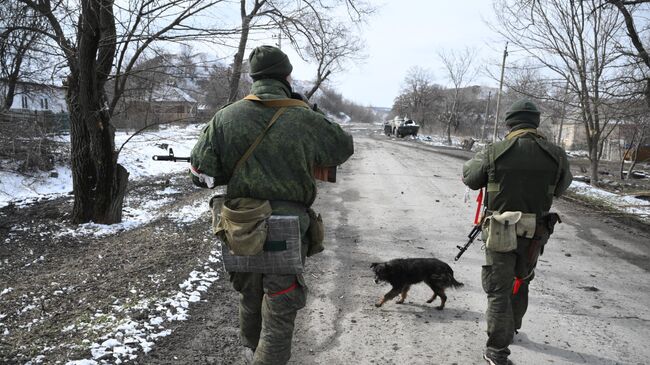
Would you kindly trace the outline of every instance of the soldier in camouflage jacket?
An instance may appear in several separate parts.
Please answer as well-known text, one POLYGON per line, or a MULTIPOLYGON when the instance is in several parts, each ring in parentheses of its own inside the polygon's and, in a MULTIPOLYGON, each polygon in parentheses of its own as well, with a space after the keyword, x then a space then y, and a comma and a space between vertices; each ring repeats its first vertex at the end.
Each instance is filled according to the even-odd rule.
MULTIPOLYGON (((287 215, 298 216, 304 242, 309 243, 305 234, 310 223, 307 211, 316 198, 316 184, 313 174, 314 166, 336 166, 346 161, 353 153, 353 139, 338 124, 328 121, 322 113, 303 107, 289 107, 277 120, 245 163, 233 174, 237 162, 267 126, 277 110, 255 100, 240 100, 223 108, 208 122, 191 154, 191 161, 194 183, 207 188, 227 184, 227 199, 252 198, 270 201, 274 215, 287 215)), ((301 275, 276 275, 238 272, 229 274, 233 286, 240 294, 239 314, 241 339, 244 345, 254 351, 253 364, 284 364, 290 359, 294 322, 297 311, 304 307, 306 299, 305 284, 301 275)), ((262 100, 295 98, 288 81, 292 67, 286 55, 276 47, 262 46, 253 50, 249 58, 250 74, 253 79, 251 93, 262 100)))

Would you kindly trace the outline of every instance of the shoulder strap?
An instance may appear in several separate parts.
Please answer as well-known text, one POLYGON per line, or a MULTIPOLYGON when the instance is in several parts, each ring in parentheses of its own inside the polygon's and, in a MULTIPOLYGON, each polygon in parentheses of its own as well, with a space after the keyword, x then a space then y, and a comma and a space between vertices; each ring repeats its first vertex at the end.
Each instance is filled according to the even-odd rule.
POLYGON ((560 180, 562 172, 564 167, 562 158, 558 157, 555 152, 551 150, 551 146, 547 145, 549 142, 545 140, 539 140, 538 138, 534 138, 535 141, 542 150, 544 151, 556 162, 557 166, 556 177, 555 175, 554 185, 549 185, 548 194, 552 195, 555 193, 555 189, 560 180))
POLYGON ((532 134, 542 138, 544 138, 542 134, 537 131, 539 130, 532 128, 523 128, 525 129, 521 129, 513 131, 509 133, 505 136, 505 139, 509 140, 515 138, 517 138, 526 134, 532 134))
POLYGON ((260 102, 264 105, 268 107, 303 107, 311 109, 308 104, 301 100, 288 98, 276 99, 261 99, 257 96, 253 94, 250 94, 243 98, 244 100, 248 100, 260 102))
POLYGON ((500 189, 500 184, 496 180, 496 176, 495 159, 494 153, 495 153, 493 144, 488 144, 486 148, 486 157, 488 161, 488 182, 487 186, 486 193, 498 192, 500 189))
POLYGON ((269 123, 266 127, 253 143, 242 156, 237 163, 233 171, 233 175, 247 160, 265 136, 268 131, 281 115, 286 111, 286 107, 282 107, 276 111, 269 123))

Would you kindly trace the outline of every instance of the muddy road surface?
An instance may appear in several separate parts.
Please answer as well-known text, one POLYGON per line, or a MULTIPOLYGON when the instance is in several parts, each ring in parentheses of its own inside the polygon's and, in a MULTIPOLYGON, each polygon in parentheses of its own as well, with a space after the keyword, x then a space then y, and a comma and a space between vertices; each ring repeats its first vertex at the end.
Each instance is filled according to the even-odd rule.
MULTIPOLYGON (((485 261, 479 240, 455 264, 456 244, 463 244, 474 216, 476 192, 471 192, 469 202, 464 201, 465 189, 459 178, 463 159, 422 148, 413 148, 414 144, 358 131, 355 135, 355 156, 341 168, 339 183, 322 185, 316 207, 323 212, 329 238, 327 251, 309 260, 306 271, 311 293, 306 309, 299 313, 292 364, 479 364, 486 337, 485 309, 486 299, 480 283, 480 270, 485 261), (449 263, 465 287, 448 291, 447 307, 440 312, 434 308, 439 302, 425 304, 431 293, 425 284, 413 286, 405 303, 400 305, 392 301, 377 309, 373 304, 391 287, 387 284, 375 285, 370 263, 402 257, 436 257, 449 263)), ((649 235, 647 231, 630 228, 583 206, 560 200, 554 206, 565 223, 558 225, 539 263, 535 280, 531 283, 530 304, 522 329, 513 342, 511 359, 518 364, 650 364, 650 292, 649 235)))

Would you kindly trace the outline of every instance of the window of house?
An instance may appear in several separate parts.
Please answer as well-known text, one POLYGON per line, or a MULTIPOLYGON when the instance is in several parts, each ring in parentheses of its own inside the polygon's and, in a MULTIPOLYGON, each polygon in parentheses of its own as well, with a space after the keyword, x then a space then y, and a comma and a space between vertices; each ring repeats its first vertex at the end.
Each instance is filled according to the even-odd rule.
POLYGON ((41 98, 40 103, 41 101, 41 109, 47 110, 48 108, 49 110, 48 103, 48 99, 46 98, 41 98))
POLYGON ((22 109, 28 109, 28 101, 27 96, 23 95, 21 98, 21 105, 22 109))
POLYGON ((184 105, 180 104, 182 105, 178 105, 177 108, 177 113, 181 113, 181 114, 185 112, 184 107, 184 105))

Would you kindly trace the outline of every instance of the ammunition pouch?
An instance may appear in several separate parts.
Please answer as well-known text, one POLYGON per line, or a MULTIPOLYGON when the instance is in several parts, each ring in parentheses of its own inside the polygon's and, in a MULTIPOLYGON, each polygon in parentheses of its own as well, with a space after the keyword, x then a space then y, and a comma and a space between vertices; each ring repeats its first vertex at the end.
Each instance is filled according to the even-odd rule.
POLYGON ((307 235, 309 242, 307 253, 307 257, 312 256, 323 251, 324 249, 324 226, 323 221, 321 215, 316 213, 312 208, 308 208, 307 212, 309 216, 310 220, 310 224, 307 231, 307 235))
POLYGON ((271 206, 268 200, 261 200, 249 198, 236 198, 224 202, 221 208, 220 213, 215 216, 213 206, 213 226, 214 232, 219 238, 228 248, 233 255, 242 256, 247 256, 260 254, 263 250, 267 238, 268 228, 266 220, 271 216, 272 210, 271 206))
POLYGON ((492 214, 485 218, 482 228, 483 232, 483 239, 487 249, 496 252, 511 252, 517 249, 517 237, 522 237, 531 239, 535 236, 536 228, 536 218, 535 214, 524 213, 517 211, 508 211, 504 212, 492 212, 492 214))
POLYGON ((253 255, 235 255, 226 245, 222 245, 222 258, 225 270, 230 273, 235 272, 250 272, 268 274, 293 274, 295 275, 303 273, 302 251, 299 217, 295 216, 272 216, 265 220, 268 229, 266 239, 263 243, 263 249, 259 254, 253 255))
POLYGON ((484 237, 487 250, 488 249, 495 252, 510 252, 516 250, 517 246, 516 224, 521 218, 522 212, 502 212, 504 213, 494 212, 484 220, 483 225, 484 237))
POLYGON ((529 213, 522 213, 521 218, 516 224, 516 233, 518 237, 527 238, 532 239, 535 235, 537 228, 537 218, 535 214, 529 213))

